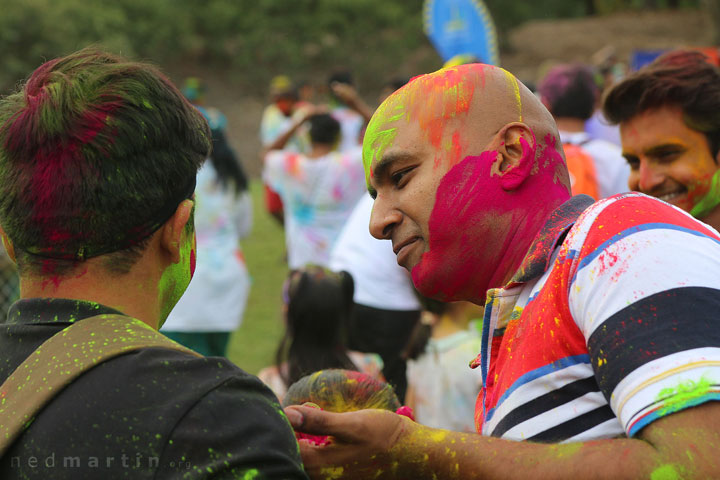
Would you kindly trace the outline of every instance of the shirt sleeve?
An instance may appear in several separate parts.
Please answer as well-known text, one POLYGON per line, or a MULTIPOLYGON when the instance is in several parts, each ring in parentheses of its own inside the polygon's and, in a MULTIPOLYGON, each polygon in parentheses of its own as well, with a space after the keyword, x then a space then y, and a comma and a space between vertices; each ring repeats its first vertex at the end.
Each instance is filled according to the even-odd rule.
POLYGON ((268 479, 308 479, 302 467, 297 441, 289 424, 276 398, 256 377, 232 377, 202 397, 175 426, 160 460, 156 478, 161 479, 268 479))
POLYGON ((284 182, 286 166, 286 156, 282 150, 269 151, 265 158, 262 176, 264 183, 270 187, 274 191, 281 195, 284 188, 284 182))
POLYGON ((648 197, 633 194, 612 198, 594 205, 569 237, 574 273, 569 286, 570 311, 585 337, 598 385, 629 436, 635 435, 645 426, 657 419, 689 407, 720 399, 720 330, 717 326, 717 316, 720 309, 720 239, 715 231, 680 210, 648 197))

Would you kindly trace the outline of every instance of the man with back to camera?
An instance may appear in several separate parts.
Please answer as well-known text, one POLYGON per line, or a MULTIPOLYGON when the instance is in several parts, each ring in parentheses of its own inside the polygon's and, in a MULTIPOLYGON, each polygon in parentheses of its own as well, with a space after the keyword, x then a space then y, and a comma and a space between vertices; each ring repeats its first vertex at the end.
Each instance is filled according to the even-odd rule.
MULTIPOLYGON (((0 101, 0 221, 4 245, 18 264, 21 281, 21 300, 14 304, 0 333, 4 361, 0 363, 0 380, 4 381, 23 360, 52 335, 101 314, 126 314, 157 330, 189 284, 196 260, 193 220, 195 175, 210 151, 210 134, 206 120, 155 67, 91 49, 47 62, 34 71, 21 90, 0 101)), ((163 348, 144 348, 107 360, 78 377, 47 404, 0 460, 1 478, 192 478, 305 478, 294 437, 275 397, 261 382, 224 359, 199 357, 163 348)), ((121 342, 126 324, 117 319, 121 342)), ((100 343, 113 343, 115 338, 97 338, 100 343)))
POLYGON ((269 147, 264 156, 263 181, 280 195, 286 208, 285 223, 286 244, 288 253, 288 264, 291 269, 297 269, 309 264, 328 266, 330 261, 330 253, 345 222, 364 190, 360 147, 346 152, 338 151, 341 129, 340 123, 321 107, 307 109, 305 115, 299 119, 269 147), (309 153, 303 154, 284 149, 286 142, 301 126, 309 124, 311 147, 309 153))
POLYGON ((630 166, 629 188, 661 199, 686 211, 716 229, 720 229, 720 78, 720 71, 701 52, 680 50, 665 54, 612 87, 604 99, 603 111, 609 120, 620 125, 623 154, 630 166))
POLYGON ((373 117, 363 144, 368 189, 376 199, 369 228, 374 236, 391 240, 399 263, 409 270, 420 293, 443 300, 468 300, 485 305, 483 349, 472 364, 483 370, 484 386, 476 407, 477 427, 485 436, 430 429, 388 413, 370 410, 339 414, 291 406, 285 410, 296 431, 333 435, 331 444, 320 447, 301 442, 301 453, 312 478, 545 478, 707 478, 719 470, 720 399, 720 333, 713 322, 720 303, 720 238, 716 232, 677 209, 638 193, 621 194, 593 204, 587 196, 570 197, 568 177, 554 120, 536 97, 508 72, 495 67, 475 64, 446 69, 416 78, 386 100, 373 117))

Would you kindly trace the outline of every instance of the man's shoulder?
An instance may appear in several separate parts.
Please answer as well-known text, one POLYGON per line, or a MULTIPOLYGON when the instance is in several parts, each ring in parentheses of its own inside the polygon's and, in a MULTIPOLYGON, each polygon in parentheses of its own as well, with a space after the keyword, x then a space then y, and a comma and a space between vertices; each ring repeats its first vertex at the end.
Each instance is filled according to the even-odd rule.
POLYGON ((629 235, 642 231, 654 232, 659 235, 668 230, 682 230, 694 232, 699 235, 717 239, 717 233, 704 224, 680 209, 652 197, 636 192, 629 192, 611 196, 594 203, 584 210, 567 236, 565 243, 572 251, 582 248, 586 251, 594 250, 609 242, 613 243, 629 235))

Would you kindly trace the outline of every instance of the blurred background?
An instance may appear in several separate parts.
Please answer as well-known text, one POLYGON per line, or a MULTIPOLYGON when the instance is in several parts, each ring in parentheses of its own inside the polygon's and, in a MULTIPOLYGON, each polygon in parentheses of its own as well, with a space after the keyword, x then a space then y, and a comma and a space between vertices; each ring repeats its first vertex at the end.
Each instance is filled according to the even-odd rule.
MULTIPOLYGON (((281 285, 287 273, 282 229, 263 209, 259 176, 261 170, 259 126, 264 106, 269 103, 269 85, 273 76, 288 75, 294 83, 313 86, 314 102, 322 102, 327 74, 340 67, 353 71, 358 92, 373 109, 382 87, 392 77, 409 77, 441 68, 444 60, 427 36, 429 1, 407 0, 0 0, 0 94, 8 93, 42 62, 95 43, 112 52, 158 64, 179 86, 187 76, 202 78, 207 87, 205 104, 220 108, 227 118, 227 136, 250 176, 256 219, 251 235, 242 243, 253 285, 243 323, 232 337, 228 357, 253 374, 270 361, 282 330, 281 285)), ((581 62, 597 65, 608 64, 617 76, 654 52, 680 47, 711 47, 718 44, 720 0, 484 0, 495 27, 499 64, 532 86, 554 62, 581 62)))

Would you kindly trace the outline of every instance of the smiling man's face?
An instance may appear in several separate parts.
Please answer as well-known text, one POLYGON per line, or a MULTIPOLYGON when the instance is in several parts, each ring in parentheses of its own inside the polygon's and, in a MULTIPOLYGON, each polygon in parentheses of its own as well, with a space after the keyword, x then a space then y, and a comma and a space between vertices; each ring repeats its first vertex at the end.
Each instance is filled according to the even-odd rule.
POLYGON ((706 135, 690 128, 684 123, 682 110, 678 107, 664 107, 643 112, 620 125, 623 154, 632 168, 628 183, 630 189, 656 197, 695 215, 698 214, 696 206, 711 193, 712 178, 718 170, 718 165, 712 156, 706 135))
MULTIPOLYGON (((399 264, 411 272, 414 284, 423 295, 447 301, 456 300, 484 301, 487 287, 501 286, 518 267, 542 219, 527 221, 529 210, 536 210, 538 193, 533 181, 523 183, 526 178, 549 176, 551 186, 542 192, 552 202, 567 195, 567 188, 557 177, 556 166, 567 175, 562 159, 553 148, 542 148, 542 154, 537 159, 534 132, 524 123, 519 83, 511 74, 493 67, 477 65, 440 71, 414 80, 383 103, 371 120, 365 136, 363 154, 369 191, 376 198, 369 228, 375 238, 391 240, 399 264)), ((530 92, 522 92, 535 103, 527 109, 531 120, 551 118, 530 92)))

